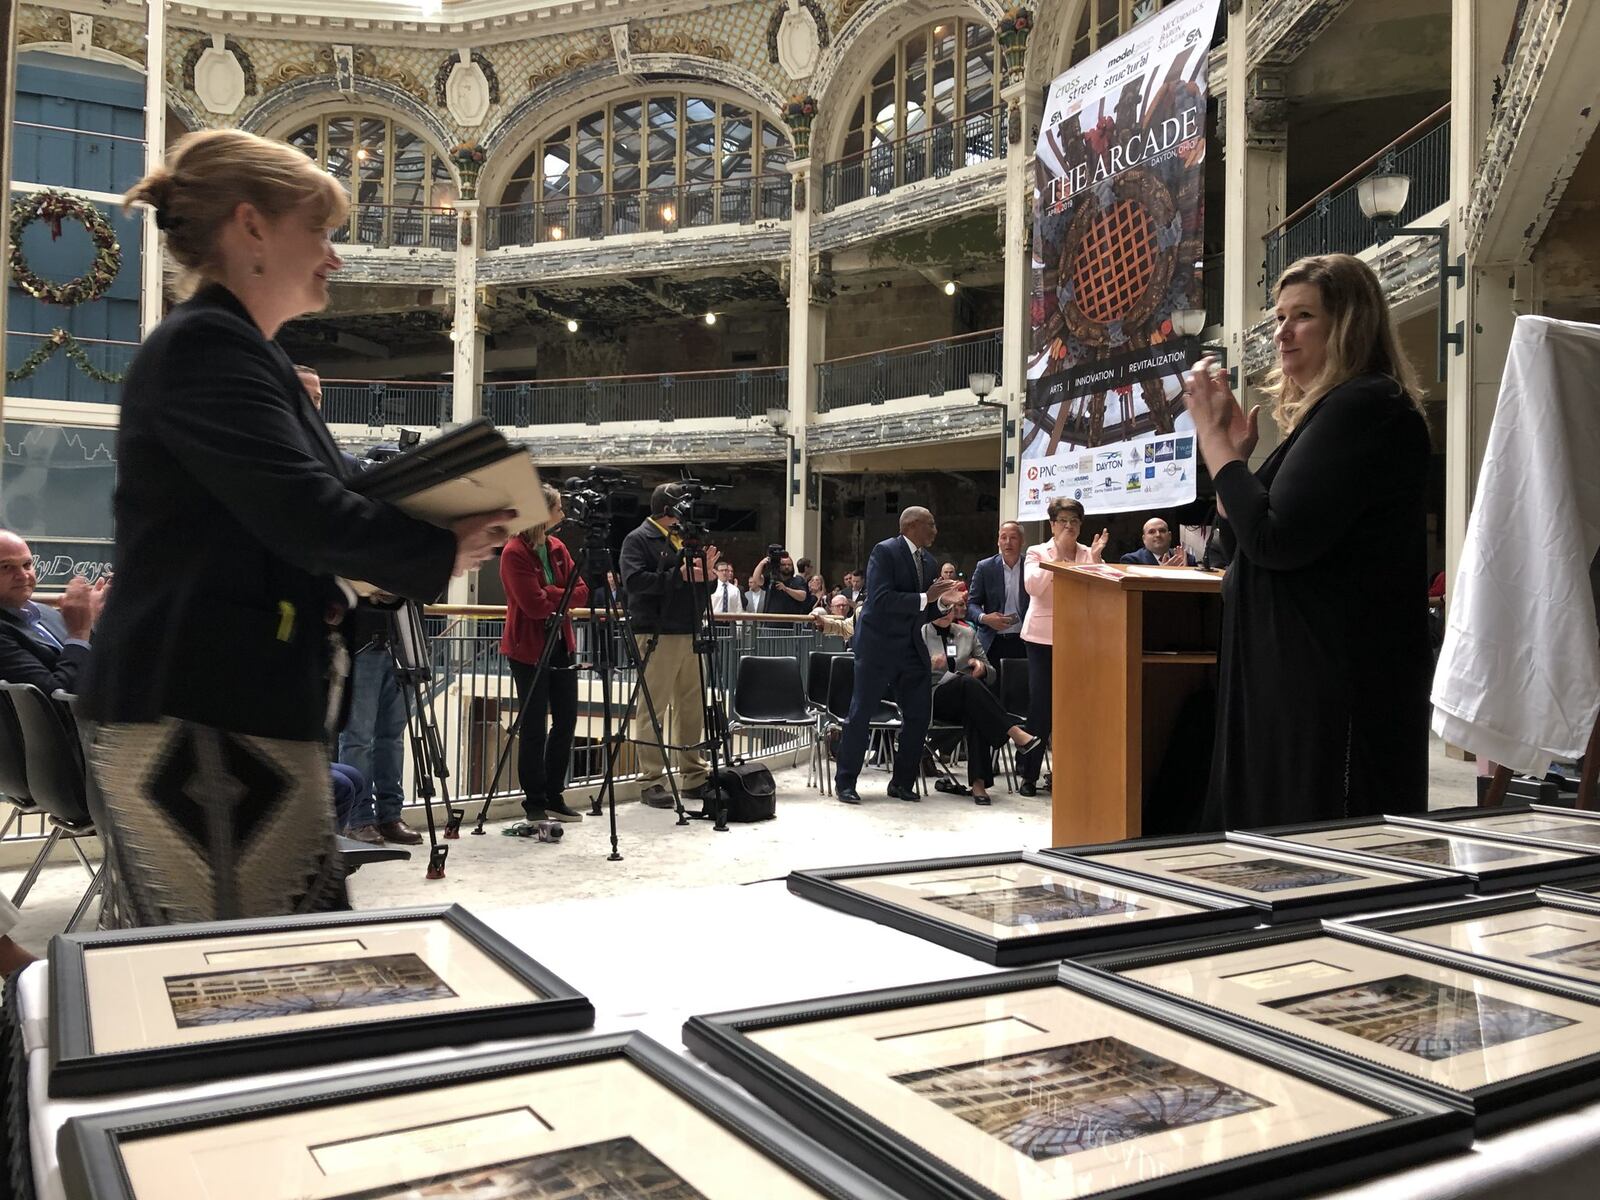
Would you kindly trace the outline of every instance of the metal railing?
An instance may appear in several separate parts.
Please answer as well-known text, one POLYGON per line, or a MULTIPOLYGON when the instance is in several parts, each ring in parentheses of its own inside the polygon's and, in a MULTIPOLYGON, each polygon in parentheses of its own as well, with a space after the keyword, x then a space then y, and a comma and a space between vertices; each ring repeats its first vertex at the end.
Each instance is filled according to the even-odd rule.
POLYGON ((1333 253, 1355 254, 1376 244, 1378 237, 1377 225, 1362 213, 1357 198, 1358 182, 1374 174, 1401 173, 1410 176, 1411 184, 1405 208, 1394 220, 1398 227, 1445 203, 1449 197, 1450 110, 1447 104, 1342 177, 1323 192, 1293 212, 1280 225, 1265 235, 1267 290, 1287 266, 1303 256, 1333 253))
MULTIPOLYGON (((498 616, 442 616, 432 609, 427 619, 433 677, 429 697, 451 775, 452 794, 463 802, 481 802, 489 792, 496 762, 516 715, 519 702, 507 660, 499 650, 504 621, 498 616)), ((718 683, 728 695, 730 720, 739 660, 748 655, 794 657, 799 663, 803 681, 812 649, 839 649, 838 643, 820 636, 810 625, 767 616, 716 622, 718 683)), ((579 723, 566 787, 580 789, 597 785, 603 775, 602 692, 586 624, 575 622, 579 639, 579 723)), ((754 758, 802 752, 813 742, 813 728, 735 731, 734 753, 754 758)), ((619 665, 612 671, 612 704, 619 716, 631 695, 637 675, 633 648, 624 632, 608 630, 610 660, 619 665)), ((521 799, 514 751, 493 797, 521 799)), ((624 744, 620 750, 616 778, 627 781, 638 774, 634 747, 624 744)), ((677 739, 669 721, 665 734, 669 744, 677 739)), ((402 779, 413 779, 409 761, 402 779)), ((415 796, 407 796, 407 806, 416 806, 415 796)))
POLYGON ((12 380, 9 373, 19 370, 24 362, 54 337, 53 333, 13 331, 6 331, 6 378, 4 389, 7 396, 78 402, 117 403, 121 380, 139 347, 139 342, 95 338, 73 334, 72 345, 62 344, 26 377, 12 380), (96 372, 117 378, 99 380, 84 369, 84 362, 96 372))
POLYGON ((967 388, 971 372, 993 372, 1000 383, 1003 331, 998 328, 829 360, 817 364, 817 412, 824 413, 850 406, 881 404, 889 400, 927 395, 934 396, 967 388))
POLYGON ((588 378, 494 382, 482 385, 483 411, 499 426, 517 426, 651 421, 666 422, 683 419, 727 418, 744 421, 763 414, 770 407, 787 406, 787 367, 771 367, 728 370, 588 378))
POLYGON ((490 207, 483 212, 484 247, 489 249, 647 232, 670 232, 681 229, 788 219, 791 214, 792 183, 786 174, 557 198, 490 207))
POLYGON ((455 209, 445 206, 395 205, 359 203, 351 205, 351 219, 331 232, 331 240, 337 244, 355 244, 384 248, 426 247, 453 252, 457 244, 457 215, 455 209))
POLYGON ((1005 155, 1003 106, 967 115, 958 121, 937 125, 896 140, 878 143, 865 151, 823 165, 821 212, 828 212, 841 205, 870 196, 882 196, 898 188, 926 179, 943 177, 960 168, 991 162, 1005 155))
POLYGON ((451 385, 446 383, 407 381, 379 381, 327 379, 322 381, 324 419, 330 424, 365 424, 371 427, 408 425, 439 426, 450 419, 452 399, 451 385))

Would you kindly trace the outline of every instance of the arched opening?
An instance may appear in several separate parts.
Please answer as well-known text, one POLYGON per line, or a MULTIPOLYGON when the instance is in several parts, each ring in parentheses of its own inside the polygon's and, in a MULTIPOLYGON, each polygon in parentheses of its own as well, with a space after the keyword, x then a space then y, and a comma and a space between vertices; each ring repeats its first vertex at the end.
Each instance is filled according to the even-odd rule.
POLYGON ((401 122, 381 113, 331 110, 294 129, 284 138, 339 180, 350 193, 352 202, 347 227, 337 232, 334 241, 368 245, 408 247, 426 245, 442 249, 453 248, 455 239, 454 204, 459 194, 450 166, 441 149, 401 122))

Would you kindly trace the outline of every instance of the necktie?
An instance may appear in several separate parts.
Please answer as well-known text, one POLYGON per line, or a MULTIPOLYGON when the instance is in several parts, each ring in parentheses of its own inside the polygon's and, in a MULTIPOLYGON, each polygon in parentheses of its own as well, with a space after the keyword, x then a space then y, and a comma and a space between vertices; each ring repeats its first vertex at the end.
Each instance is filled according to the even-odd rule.
POLYGON ((919 593, 926 591, 926 585, 923 574, 923 569, 920 556, 920 552, 913 551, 913 557, 917 580, 919 593))
POLYGON ((720 612, 725 614, 729 612, 730 599, 729 590, 729 585, 723 584, 721 588, 720 612))

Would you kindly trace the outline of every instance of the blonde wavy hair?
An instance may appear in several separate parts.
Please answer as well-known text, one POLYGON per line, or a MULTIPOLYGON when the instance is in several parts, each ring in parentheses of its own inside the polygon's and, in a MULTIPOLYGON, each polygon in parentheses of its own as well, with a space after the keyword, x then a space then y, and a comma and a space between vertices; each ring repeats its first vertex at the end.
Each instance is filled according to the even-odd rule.
POLYGON ((202 283, 217 277, 221 267, 220 234, 240 203, 249 203, 271 220, 304 207, 309 218, 327 229, 343 223, 348 213, 349 199, 342 185, 300 151, 287 144, 237 130, 205 130, 183 136, 168 150, 165 162, 143 177, 122 198, 125 213, 136 203, 145 203, 156 211, 158 227, 164 231, 167 249, 181 269, 177 290, 181 299, 202 283))
POLYGON ((1285 435, 1292 431, 1323 396, 1347 380, 1366 374, 1381 374, 1394 381, 1398 393, 1404 393, 1415 408, 1421 412, 1421 388, 1416 372, 1401 348, 1393 318, 1377 277, 1363 261, 1350 255, 1332 254, 1302 258, 1289 266, 1277 280, 1273 293, 1275 303, 1286 287, 1303 284, 1317 287, 1329 324, 1325 364, 1320 374, 1303 389, 1276 366, 1269 375, 1264 388, 1273 398, 1274 417, 1285 435))

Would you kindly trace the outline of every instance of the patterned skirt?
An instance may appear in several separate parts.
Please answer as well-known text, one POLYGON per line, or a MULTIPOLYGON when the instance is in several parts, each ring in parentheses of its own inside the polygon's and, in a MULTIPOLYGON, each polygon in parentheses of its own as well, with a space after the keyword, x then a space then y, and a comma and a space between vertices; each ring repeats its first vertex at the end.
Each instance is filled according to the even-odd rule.
POLYGON ((89 757, 99 792, 94 815, 105 846, 106 884, 100 927, 122 928, 348 909, 343 865, 335 845, 331 778, 325 745, 235 734, 172 717, 153 723, 100 725, 89 757))

